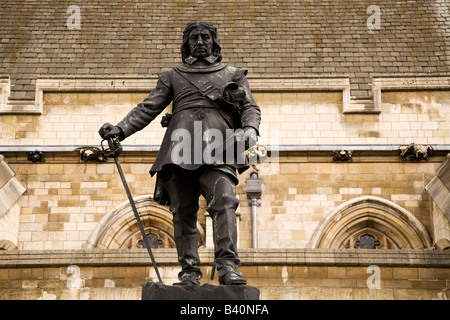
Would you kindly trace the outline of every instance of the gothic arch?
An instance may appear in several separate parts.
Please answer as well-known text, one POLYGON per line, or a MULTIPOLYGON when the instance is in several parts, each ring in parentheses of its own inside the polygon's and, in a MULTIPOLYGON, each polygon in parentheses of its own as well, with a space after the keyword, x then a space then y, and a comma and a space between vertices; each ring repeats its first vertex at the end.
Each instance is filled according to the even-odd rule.
POLYGON ((335 249, 354 248, 356 242, 363 236, 368 234, 379 242, 379 249, 420 249, 431 248, 432 244, 428 233, 420 221, 408 211, 396 204, 385 199, 372 196, 363 196, 351 200, 341 205, 331 212, 319 225, 316 229, 308 245, 312 248, 324 248, 335 249))
MULTIPOLYGON (((92 233, 87 244, 87 248, 110 249, 128 249, 141 247, 139 242, 142 238, 138 225, 131 207, 130 203, 126 201, 111 211, 104 217, 100 221, 92 233)), ((160 205, 153 200, 152 196, 147 195, 136 197, 134 201, 144 228, 146 235, 150 233, 157 236, 158 240, 163 243, 159 247, 168 248, 174 248, 175 244, 173 236, 173 229, 172 214, 167 207, 160 205)), ((203 245, 205 236, 203 229, 197 222, 199 241, 199 245, 203 245)))

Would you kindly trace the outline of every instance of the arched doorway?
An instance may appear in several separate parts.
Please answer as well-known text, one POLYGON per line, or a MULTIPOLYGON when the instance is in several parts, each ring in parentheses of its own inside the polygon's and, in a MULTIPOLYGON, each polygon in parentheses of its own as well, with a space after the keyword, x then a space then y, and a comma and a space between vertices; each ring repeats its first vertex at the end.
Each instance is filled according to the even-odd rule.
MULTIPOLYGON (((130 203, 126 201, 107 214, 99 223, 92 233, 87 244, 87 248, 110 249, 129 249, 142 247, 142 237, 130 203)), ((148 236, 150 234, 157 239, 160 248, 175 248, 175 242, 173 236, 173 231, 172 214, 167 207, 160 205, 153 200, 152 196, 147 195, 134 198, 135 204, 137 209, 145 231, 148 236)), ((204 245, 205 237, 203 228, 197 223, 199 242, 199 246, 204 245)))
POLYGON ((319 225, 312 236, 309 246, 313 248, 343 249, 352 248, 389 249, 423 249, 432 247, 429 235, 422 223, 409 212, 396 204, 385 199, 371 196, 364 196, 349 201, 343 204, 330 213, 319 225))

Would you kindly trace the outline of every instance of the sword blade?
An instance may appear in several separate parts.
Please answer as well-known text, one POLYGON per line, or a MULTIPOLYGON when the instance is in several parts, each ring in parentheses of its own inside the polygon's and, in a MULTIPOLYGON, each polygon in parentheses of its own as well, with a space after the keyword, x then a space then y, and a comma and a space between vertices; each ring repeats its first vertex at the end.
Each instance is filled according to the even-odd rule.
POLYGON ((121 167, 118 157, 114 157, 115 162, 120 176, 126 192, 131 206, 139 227, 143 240, 151 259, 154 268, 156 272, 158 278, 161 283, 163 283, 157 266, 156 261, 153 255, 149 241, 146 235, 136 207, 132 196, 127 183, 126 180, 125 176, 121 167))

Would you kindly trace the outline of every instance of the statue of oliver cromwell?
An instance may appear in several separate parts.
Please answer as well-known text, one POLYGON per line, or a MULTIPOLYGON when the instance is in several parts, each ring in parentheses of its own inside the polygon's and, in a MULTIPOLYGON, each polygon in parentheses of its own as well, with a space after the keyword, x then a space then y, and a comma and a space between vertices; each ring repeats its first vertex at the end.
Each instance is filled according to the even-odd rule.
MULTIPOLYGON (((202 277, 198 252, 197 224, 197 212, 199 208, 199 196, 203 194, 213 223, 214 260, 221 285, 246 285, 246 280, 238 269, 241 265, 237 250, 236 210, 239 204, 235 188, 238 182, 237 173, 241 173, 249 167, 248 161, 242 159, 239 152, 228 152, 229 140, 234 137, 231 133, 241 132, 247 148, 256 144, 261 116, 260 110, 251 93, 246 77, 247 70, 230 66, 222 62, 221 49, 216 29, 210 22, 196 21, 188 24, 183 33, 183 39, 181 47, 182 65, 158 73, 158 82, 147 98, 130 111, 116 126, 107 123, 102 126, 99 132, 103 139, 117 135, 121 141, 145 127, 159 115, 172 102, 172 114, 164 116, 162 124, 167 129, 158 154, 150 172, 153 177, 156 173, 156 183, 154 199, 164 205, 168 205, 173 215, 174 235, 181 271, 178 275, 180 281, 174 285, 200 285, 199 281, 202 277)), ((231 143, 233 149, 235 144, 231 143)))

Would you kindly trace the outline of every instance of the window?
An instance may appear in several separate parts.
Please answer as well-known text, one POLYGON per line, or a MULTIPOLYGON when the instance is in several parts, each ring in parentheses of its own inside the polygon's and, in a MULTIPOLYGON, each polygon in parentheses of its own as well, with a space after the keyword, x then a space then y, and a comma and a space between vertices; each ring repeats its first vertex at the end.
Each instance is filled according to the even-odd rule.
POLYGON ((363 196, 349 201, 336 208, 327 218, 322 221, 316 229, 311 239, 309 246, 313 248, 348 249, 354 248, 369 249, 423 249, 432 247, 431 240, 425 228, 419 220, 405 209, 386 199, 370 196, 363 196))

